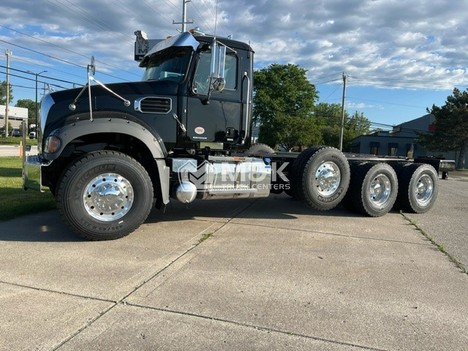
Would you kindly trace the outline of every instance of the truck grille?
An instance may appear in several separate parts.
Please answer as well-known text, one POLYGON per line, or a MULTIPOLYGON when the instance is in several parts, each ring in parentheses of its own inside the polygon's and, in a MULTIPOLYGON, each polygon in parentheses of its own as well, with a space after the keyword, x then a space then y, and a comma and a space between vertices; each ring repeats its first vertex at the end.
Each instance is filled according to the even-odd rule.
POLYGON ((154 97, 146 97, 135 100, 135 110, 144 113, 152 113, 165 114, 169 113, 172 109, 172 101, 170 98, 154 97))

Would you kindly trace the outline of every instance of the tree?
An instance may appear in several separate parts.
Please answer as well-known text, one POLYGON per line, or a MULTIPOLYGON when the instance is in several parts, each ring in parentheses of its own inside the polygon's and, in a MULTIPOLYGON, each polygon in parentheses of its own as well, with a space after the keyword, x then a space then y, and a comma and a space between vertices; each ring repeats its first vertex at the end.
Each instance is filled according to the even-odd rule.
POLYGON ((27 108, 28 110, 28 131, 31 124, 35 124, 36 122, 36 109, 37 107, 35 101, 34 101, 30 99, 19 99, 16 104, 15 106, 18 107, 27 108))
MULTIPOLYGON (((5 136, 5 125, 4 125, 0 127, 0 137, 5 136)), ((13 129, 12 126, 11 122, 9 120, 8 125, 8 130, 9 132, 13 129)))
MULTIPOLYGON (((5 81, 4 81, 0 83, 0 104, 2 105, 6 105, 7 86, 7 82, 5 81)), ((12 94, 13 92, 11 84, 9 86, 9 100, 11 101, 13 100, 13 96, 12 94)))
POLYGON ((261 127, 260 132, 259 141, 267 144, 271 146, 278 146, 285 150, 291 151, 296 147, 300 150, 302 150, 304 146, 315 144, 321 144, 321 133, 313 119, 314 118, 305 118, 298 116, 291 116, 281 113, 277 113, 275 119, 271 121, 268 127, 261 127))
MULTIPOLYGON (((338 147, 340 138, 342 114, 340 104, 319 103, 315 108, 315 115, 320 124, 320 128, 324 144, 332 146, 338 147)), ((343 137, 343 150, 348 150, 352 140, 361 135, 369 134, 371 123, 363 114, 356 111, 350 118, 345 110, 345 121, 343 137)))
POLYGON ((315 108, 314 112, 319 124, 324 144, 327 145, 337 147, 339 146, 340 133, 341 125, 341 105, 337 104, 319 103, 315 108))
POLYGON ((346 120, 344 132, 344 149, 349 151, 351 142, 354 139, 359 136, 369 134, 371 129, 371 122, 366 118, 362 112, 360 113, 356 111, 351 117, 346 120))
POLYGON ((434 105, 427 111, 435 116, 434 131, 433 133, 419 135, 418 141, 429 150, 434 151, 458 151, 457 168, 464 168, 465 164, 465 156, 468 145, 468 90, 462 92, 458 89, 454 87, 453 95, 448 96, 445 104, 441 107, 434 105))
POLYGON ((313 109, 317 95, 315 87, 306 79, 306 70, 292 64, 273 64, 254 73, 254 120, 260 122, 260 128, 259 141, 274 147, 278 145, 288 150, 296 146, 315 144, 320 142, 320 134, 314 127, 316 123, 313 113, 313 109))

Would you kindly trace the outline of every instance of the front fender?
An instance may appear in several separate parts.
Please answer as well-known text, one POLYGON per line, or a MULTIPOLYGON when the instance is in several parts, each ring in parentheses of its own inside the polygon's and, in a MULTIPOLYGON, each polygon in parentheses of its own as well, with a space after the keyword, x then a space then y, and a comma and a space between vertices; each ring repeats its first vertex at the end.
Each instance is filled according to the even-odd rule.
POLYGON ((82 120, 66 125, 51 132, 49 136, 57 136, 61 141, 60 147, 54 153, 49 153, 44 148, 44 158, 51 161, 57 159, 61 154, 67 145, 74 140, 86 135, 107 133, 128 135, 140 140, 146 145, 152 154, 154 159, 165 159, 167 155, 167 151, 161 138, 156 132, 152 132, 144 126, 132 121, 118 118, 103 118, 91 120, 82 120))
MULTIPOLYGON (((136 122, 119 118, 109 118, 90 119, 77 121, 52 131, 47 137, 54 136, 59 138, 61 142, 59 147, 54 153, 47 153, 44 145, 43 158, 49 161, 52 161, 60 157, 65 148, 72 142, 80 137, 87 136, 94 134, 104 134, 106 133, 127 135, 139 140, 146 145, 157 165, 163 205, 169 203, 170 179, 169 167, 165 163, 167 151, 161 138, 157 133, 136 122)), ((47 138, 42 141, 45 143, 47 138)))

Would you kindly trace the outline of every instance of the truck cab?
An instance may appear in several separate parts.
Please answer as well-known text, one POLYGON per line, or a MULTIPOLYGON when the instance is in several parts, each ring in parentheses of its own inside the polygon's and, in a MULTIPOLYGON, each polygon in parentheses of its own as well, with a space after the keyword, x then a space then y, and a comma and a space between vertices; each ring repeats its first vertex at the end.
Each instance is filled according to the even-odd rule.
POLYGON ((90 238, 102 238, 107 226, 114 225, 113 236, 134 230, 134 224, 127 225, 119 219, 130 215, 132 223, 140 223, 147 215, 151 206, 137 211, 135 203, 154 202, 155 207, 162 208, 174 197, 186 204, 197 198, 268 197, 271 166, 262 159, 245 158, 232 155, 247 146, 250 140, 253 60, 253 49, 247 44, 229 39, 188 32, 161 40, 149 40, 138 30, 135 46, 135 58, 144 70, 141 81, 110 84, 104 85, 96 79, 94 60, 88 67, 88 83, 81 89, 64 90, 46 95, 41 102, 38 130, 39 154, 26 157, 23 172, 25 188, 49 188, 56 198, 59 210, 76 231, 90 238), (75 175, 83 169, 85 164, 91 167, 87 174, 78 179, 75 175), (121 172, 100 172, 100 167, 115 169, 121 163, 121 172), (74 203, 69 196, 76 196, 83 201, 74 203), (83 177, 90 177, 85 185, 81 183, 83 177), (142 182, 147 185, 136 192, 142 182), (143 215, 132 215, 138 211, 143 215))
POLYGON ((141 97, 135 101, 136 110, 154 118, 156 124, 164 120, 153 111, 154 104, 164 103, 166 107, 162 112, 170 117, 175 113, 177 117, 173 122, 173 128, 155 124, 155 130, 165 129, 163 139, 170 150, 172 142, 178 147, 210 145, 214 149, 229 149, 236 145, 243 144, 248 139, 250 130, 250 108, 253 59, 253 51, 247 44, 231 40, 186 32, 159 42, 142 56, 146 44, 140 39, 136 43, 141 46, 135 49, 139 54, 135 56, 137 60, 141 58, 140 67, 145 68, 142 81, 154 86, 154 96, 141 97), (173 95, 158 94, 158 83, 165 83, 177 87, 177 93, 173 95))

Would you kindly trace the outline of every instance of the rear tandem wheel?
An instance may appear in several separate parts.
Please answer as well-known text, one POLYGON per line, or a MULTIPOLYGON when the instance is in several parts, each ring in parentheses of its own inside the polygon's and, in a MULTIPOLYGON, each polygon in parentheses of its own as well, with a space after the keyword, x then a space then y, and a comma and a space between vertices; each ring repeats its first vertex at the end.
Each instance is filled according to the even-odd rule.
POLYGON ((400 188, 397 199, 397 206, 400 210, 416 213, 424 213, 430 210, 433 206, 437 198, 439 185, 438 174, 434 167, 428 164, 415 163, 402 166, 399 173, 400 184, 400 188))
POLYGON ((350 179, 350 170, 348 161, 341 151, 331 147, 312 147, 302 152, 293 163, 290 177, 291 191, 294 198, 305 201, 311 207, 320 211, 329 210, 337 206, 341 201, 345 195, 349 185, 350 179))
POLYGON ((353 163, 351 166, 351 180, 350 187, 343 203, 346 208, 353 210, 372 217, 376 217, 383 216, 391 210, 396 200, 398 192, 398 180, 397 175, 392 167, 385 163, 363 162, 365 163, 353 163))

